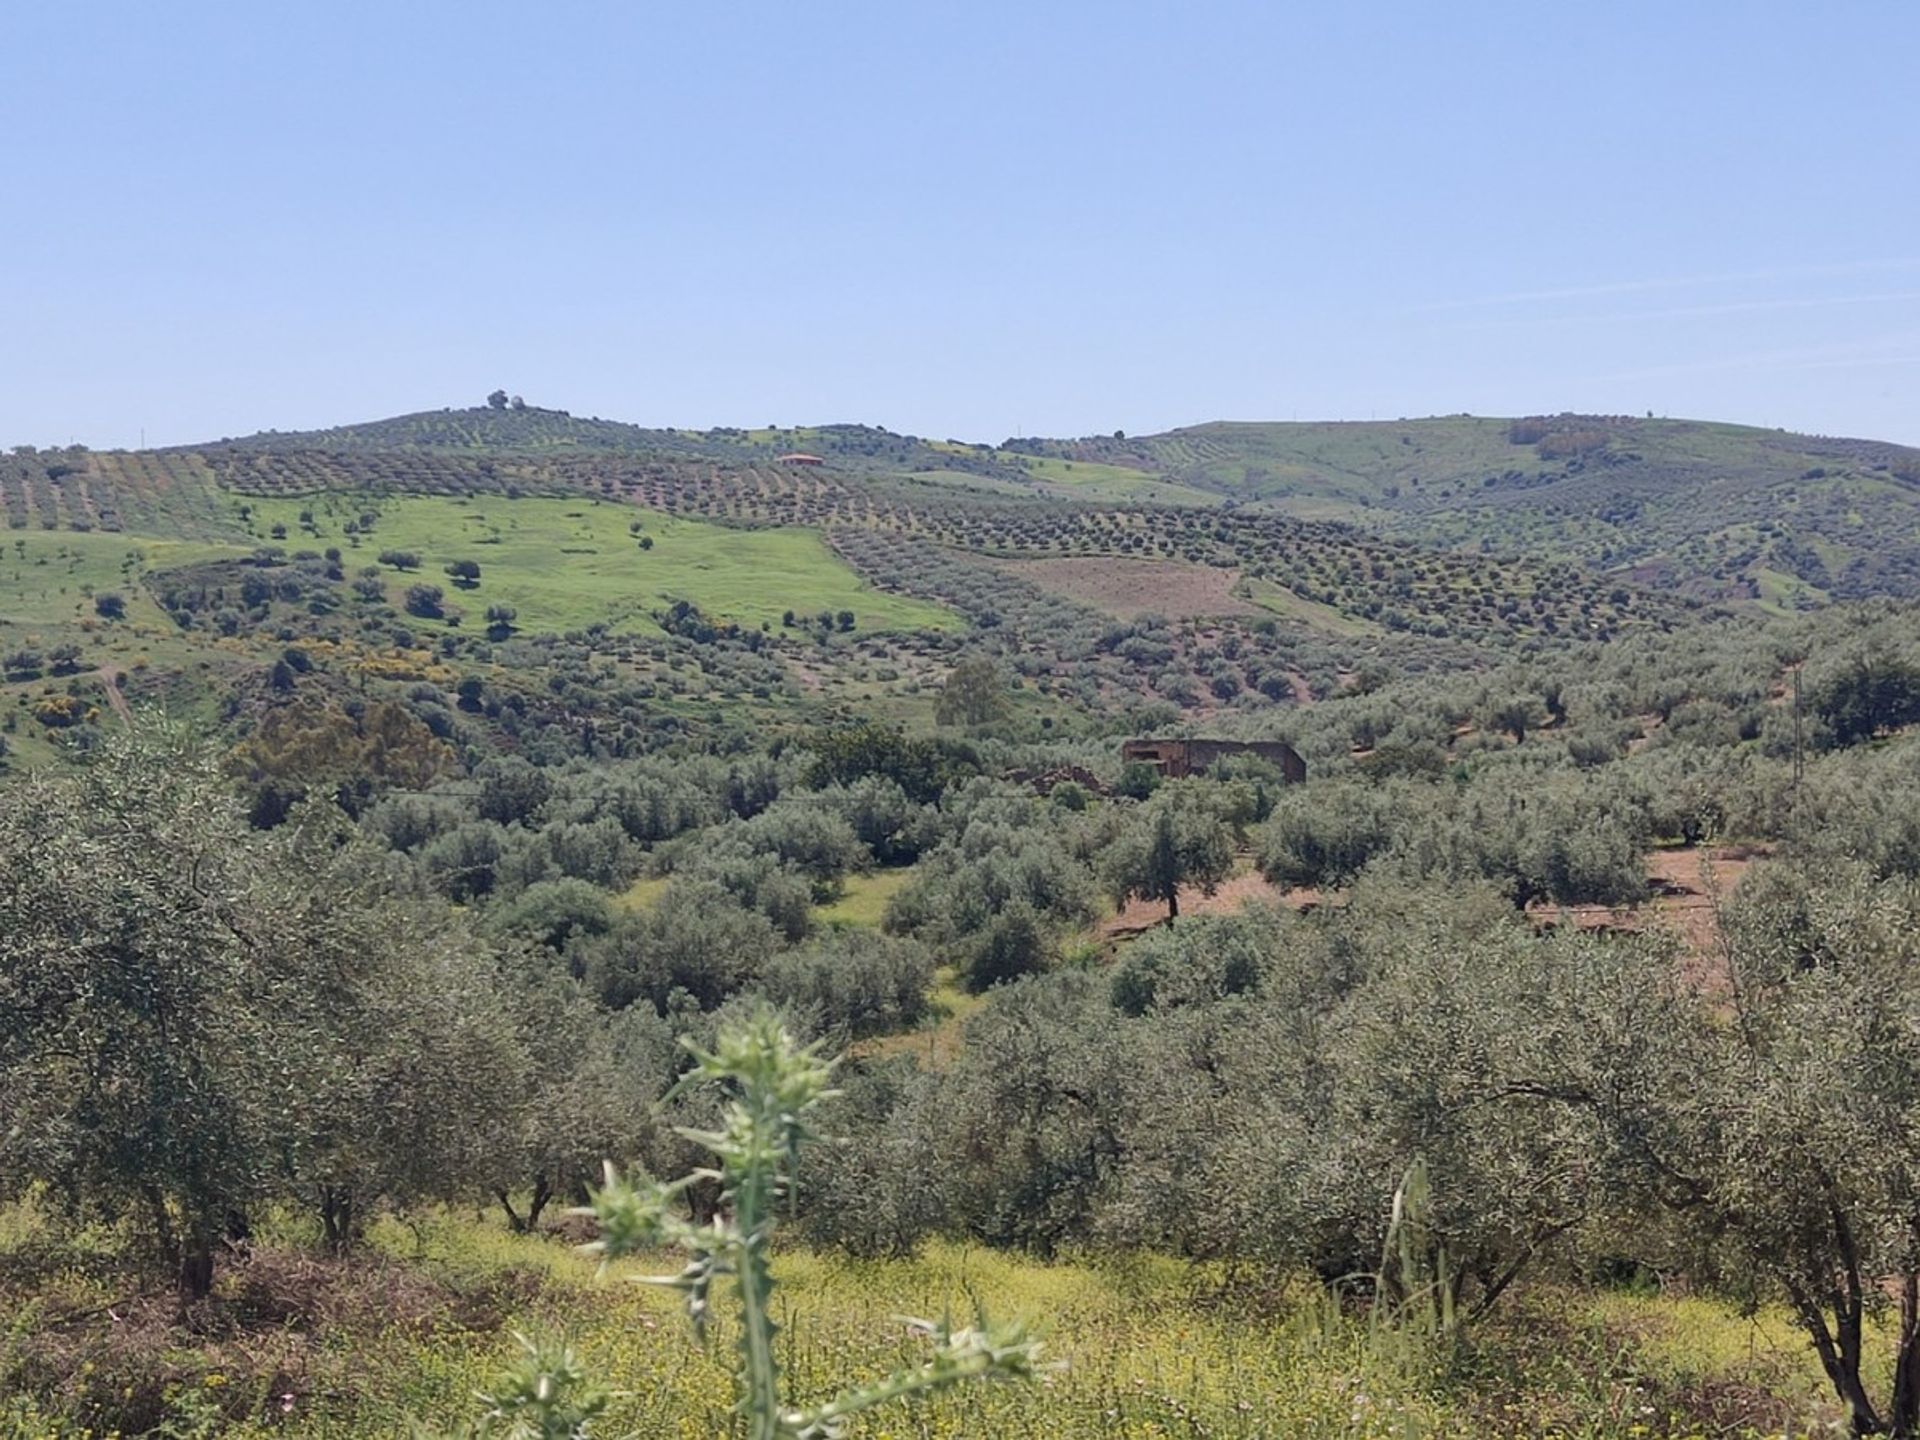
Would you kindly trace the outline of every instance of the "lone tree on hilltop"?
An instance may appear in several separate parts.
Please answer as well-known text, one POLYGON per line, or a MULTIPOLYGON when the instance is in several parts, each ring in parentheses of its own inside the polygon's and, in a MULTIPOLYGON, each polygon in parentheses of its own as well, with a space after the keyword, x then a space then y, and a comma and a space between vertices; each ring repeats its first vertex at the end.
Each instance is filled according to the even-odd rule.
POLYGON ((489 407, 496 410, 506 409, 509 403, 509 397, 503 389, 496 389, 486 397, 486 402, 489 407))

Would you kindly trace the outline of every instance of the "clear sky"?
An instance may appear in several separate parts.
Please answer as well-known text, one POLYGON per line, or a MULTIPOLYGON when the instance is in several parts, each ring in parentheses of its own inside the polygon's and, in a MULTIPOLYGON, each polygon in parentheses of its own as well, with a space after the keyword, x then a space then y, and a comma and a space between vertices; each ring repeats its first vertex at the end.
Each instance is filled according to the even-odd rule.
POLYGON ((1665 0, 1661 3, 998 3, 574 3, 21 0, 0 7, 0 443, 177 443, 476 402, 496 384, 574 413, 686 426, 862 420, 939 438, 1150 430, 1207 420, 1644 410, 1920 442, 1920 4, 1912 0, 1665 0))

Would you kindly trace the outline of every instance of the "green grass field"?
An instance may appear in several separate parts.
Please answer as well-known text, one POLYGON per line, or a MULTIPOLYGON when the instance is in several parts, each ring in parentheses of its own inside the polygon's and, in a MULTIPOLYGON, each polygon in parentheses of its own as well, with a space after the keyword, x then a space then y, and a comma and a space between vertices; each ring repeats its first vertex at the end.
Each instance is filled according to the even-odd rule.
POLYGON ((1082 497, 1124 502, 1211 505, 1220 503, 1220 495, 1190 487, 1151 471, 1091 461, 1067 461, 1053 457, 1022 457, 1021 463, 1036 480, 1071 491, 1082 497))
POLYGON ((646 876, 635 880, 622 892, 614 898, 614 905, 618 909, 639 913, 649 910, 655 906, 665 894, 671 882, 671 876, 646 876))
POLYGON ((342 493, 295 499, 233 498, 234 511, 250 506, 248 527, 259 540, 295 548, 340 547, 351 566, 373 566, 382 551, 410 551, 422 557, 421 571, 409 575, 386 569, 389 593, 397 600, 416 581, 442 585, 450 601, 478 618, 490 604, 513 605, 522 631, 575 631, 599 622, 616 631, 654 631, 653 612, 685 598, 714 618, 778 628, 787 609, 804 616, 850 609, 863 632, 958 627, 959 618, 930 603, 874 590, 832 552, 818 533, 808 529, 736 529, 588 499, 380 497, 342 493), (482 574, 476 589, 453 590, 441 567, 461 558, 479 562, 482 574), (379 520, 366 534, 348 535, 344 526, 371 511, 379 520), (275 525, 285 526, 285 539, 272 536, 275 525))
MULTIPOLYGON (((832 925, 879 927, 887 903, 911 878, 911 869, 894 869, 847 876, 840 899, 814 909, 817 920, 832 925)), ((642 913, 658 904, 672 881, 667 875, 638 878, 614 900, 617 908, 642 913)))
POLYGON ((913 877, 910 868, 875 871, 846 877, 841 898, 816 910, 817 919, 830 924, 879 927, 889 900, 913 877))
POLYGON ((77 673, 0 677, 0 727, 12 722, 5 738, 15 767, 31 768, 54 757, 53 738, 28 718, 27 707, 42 696, 70 690, 90 708, 103 708, 107 697, 94 671, 107 667, 130 677, 129 694, 138 692, 149 670, 179 672, 195 666, 216 674, 235 661, 235 653, 207 637, 185 635, 145 588, 144 580, 151 572, 247 553, 236 546, 92 532, 23 531, 0 535, 0 654, 34 650, 44 657, 57 646, 78 646, 77 673), (95 599, 110 592, 125 600, 125 618, 110 620, 98 615, 95 599))
POLYGON ((140 586, 141 577, 154 571, 248 553, 239 546, 96 532, 0 531, 0 636, 17 629, 76 626, 94 615, 93 595, 110 590, 126 598, 129 622, 171 623, 140 586))

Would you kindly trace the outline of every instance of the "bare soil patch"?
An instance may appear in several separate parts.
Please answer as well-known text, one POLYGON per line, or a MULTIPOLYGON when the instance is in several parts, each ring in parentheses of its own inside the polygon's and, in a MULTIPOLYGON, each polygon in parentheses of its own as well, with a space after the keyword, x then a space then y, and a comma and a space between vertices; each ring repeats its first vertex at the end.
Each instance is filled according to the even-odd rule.
POLYGON ((1231 593, 1241 574, 1236 570, 1179 561, 1112 557, 1070 557, 1038 560, 995 560, 997 567, 1053 593, 1127 620, 1148 612, 1176 619, 1226 615, 1262 615, 1268 613, 1231 593))
POLYGON ((1647 858, 1651 899, 1643 905, 1631 907, 1586 906, 1558 907, 1542 901, 1529 912, 1540 925, 1566 923, 1582 929, 1646 930, 1658 926, 1675 932, 1684 943, 1684 969, 1688 981, 1706 990, 1724 990, 1728 984, 1717 915, 1760 852, 1745 846, 1682 847, 1654 852, 1647 858))
MULTIPOLYGON (((1178 899, 1180 916, 1234 913, 1253 903, 1284 905, 1297 910, 1311 908, 1319 899, 1317 892, 1304 890, 1282 891, 1256 871, 1248 870, 1230 878, 1210 895, 1195 887, 1181 887, 1178 899)), ((1105 946, 1132 939, 1167 920, 1165 904, 1135 899, 1095 927, 1092 938, 1105 946)))

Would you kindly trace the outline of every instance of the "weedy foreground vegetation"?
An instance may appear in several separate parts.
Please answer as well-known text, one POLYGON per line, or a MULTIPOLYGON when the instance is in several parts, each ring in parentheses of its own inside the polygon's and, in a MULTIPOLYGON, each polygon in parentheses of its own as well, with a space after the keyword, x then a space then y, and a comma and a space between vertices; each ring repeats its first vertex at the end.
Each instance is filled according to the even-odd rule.
MULTIPOLYGON (((1649 465, 1746 457, 1724 484, 1742 496, 1815 444, 1608 422, 1435 422, 1399 435, 1199 435, 968 447, 865 430, 650 432, 507 404, 154 455, 15 454, 0 481, 10 527, 0 557, 0 1435, 658 1435, 1591 1436, 1912 1435, 1920 1421, 1920 619, 1901 593, 1901 533, 1847 560, 1814 522, 1730 567, 1712 546, 1607 552, 1569 507, 1648 484, 1649 465), (1566 540, 1546 560, 1388 539, 1481 513, 1405 491, 1525 450, 1492 491, 1566 540), (1120 761, 1121 740, 1157 731, 1289 742, 1307 782, 1243 755, 1181 780, 1120 761), (1388 511, 1360 529, 1288 517, 1316 466, 1345 475, 1338 503, 1388 511), (1799 554, 1798 589, 1747 582, 1799 554), (1177 504, 1115 471, 1183 485, 1177 504)), ((1868 507, 1899 481, 1904 452, 1826 447, 1827 474, 1792 480, 1868 507)))

